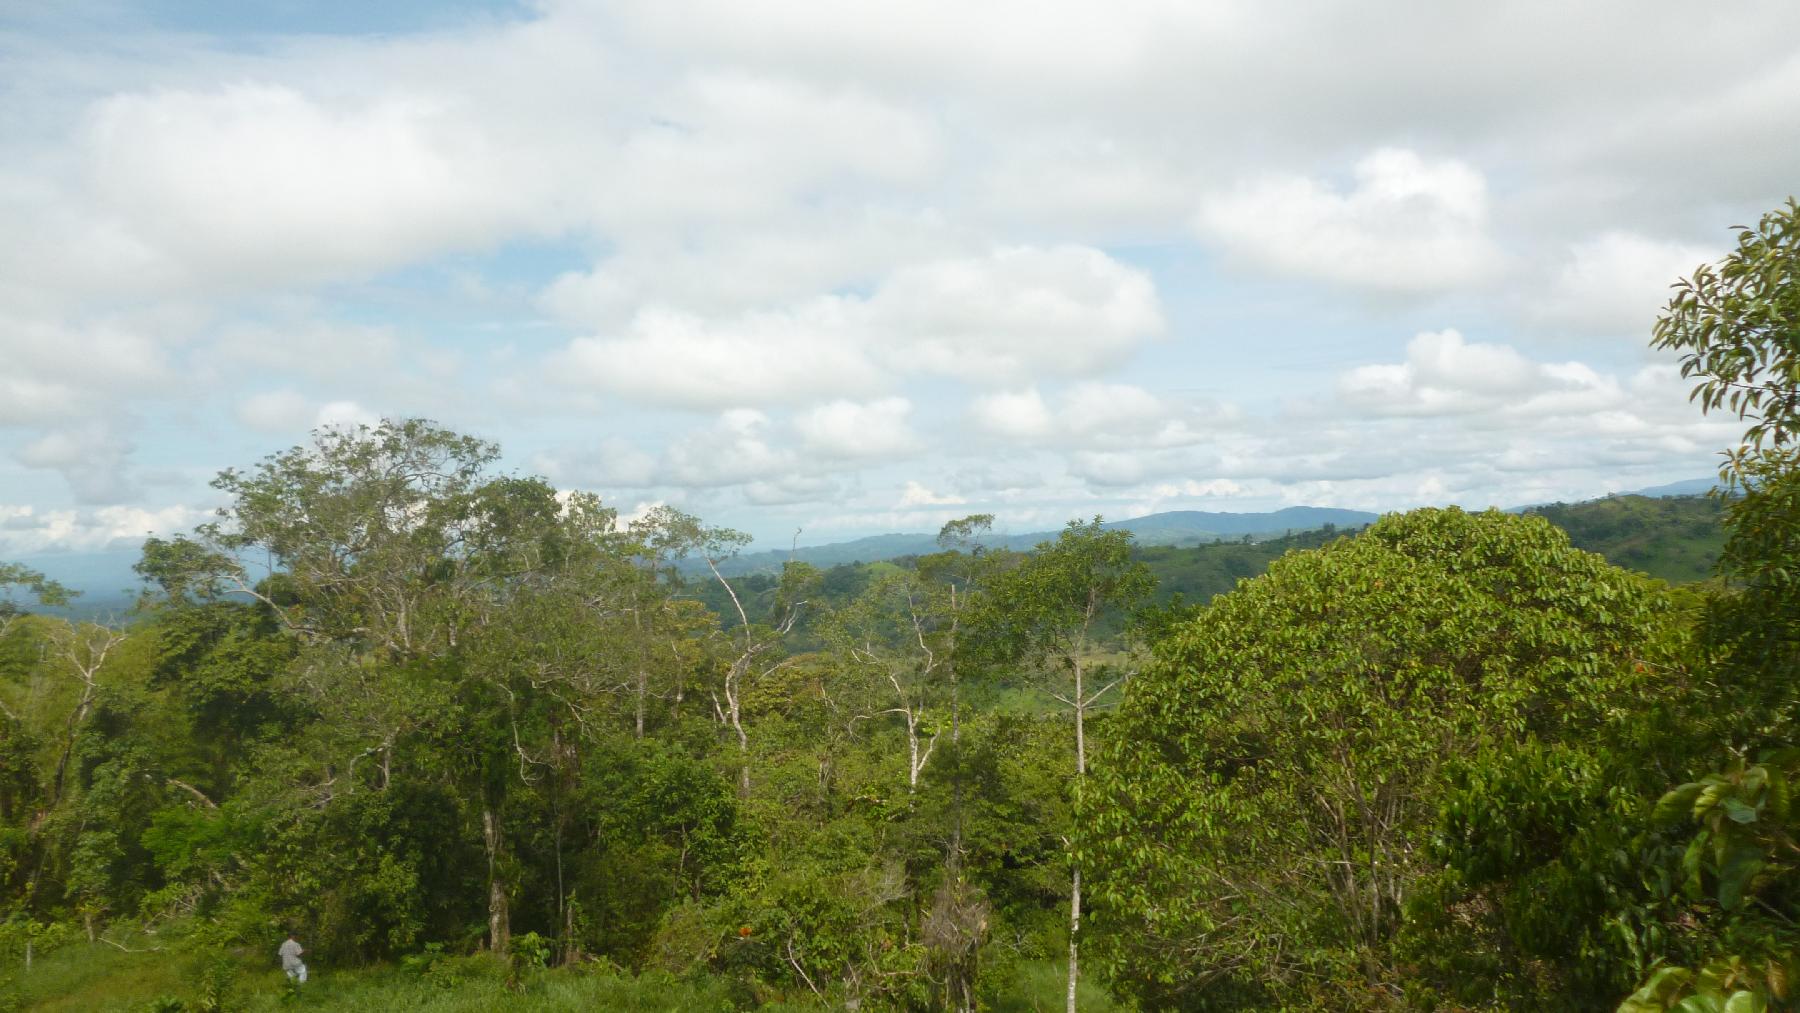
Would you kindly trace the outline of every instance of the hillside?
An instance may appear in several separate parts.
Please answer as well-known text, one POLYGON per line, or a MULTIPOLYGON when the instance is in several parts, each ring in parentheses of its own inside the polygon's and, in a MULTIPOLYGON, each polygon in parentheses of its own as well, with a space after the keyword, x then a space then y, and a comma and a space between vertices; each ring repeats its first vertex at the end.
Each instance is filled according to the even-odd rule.
POLYGON ((1577 504, 1554 504, 1532 508, 1529 512, 1540 515, 1567 531, 1576 547, 1600 553, 1612 563, 1679 584, 1702 580, 1712 575, 1724 543, 1721 502, 1704 495, 1656 498, 1639 495, 1623 495, 1577 504))
MULTIPOLYGON (((1365 511, 1299 506, 1268 512, 1233 513, 1229 512, 1171 511, 1106 523, 1105 528, 1131 531, 1140 545, 1201 545, 1227 539, 1235 541, 1247 536, 1254 541, 1280 538, 1289 534, 1331 526, 1359 527, 1375 521, 1379 515, 1365 511)), ((824 568, 851 563, 895 559, 938 551, 934 534, 882 534, 838 543, 784 550, 768 550, 743 554, 721 565, 728 577, 777 572, 790 559, 824 568)), ((985 540, 993 547, 1024 551, 1057 537, 1056 531, 1035 531, 1016 534, 1000 534, 985 540)), ((691 560, 686 567, 692 573, 705 572, 702 564, 691 560)))
MULTIPOLYGON (((1552 504, 1521 511, 1541 515, 1569 533, 1573 545, 1602 555, 1615 564, 1675 583, 1690 583, 1711 577, 1723 543, 1720 503, 1704 496, 1654 498, 1632 494, 1575 504, 1552 504)), ((1340 525, 1327 521, 1327 526, 1262 537, 1240 535, 1197 544, 1158 543, 1141 534, 1136 554, 1158 580, 1152 602, 1163 605, 1179 595, 1188 603, 1204 603, 1235 588, 1240 580, 1261 575, 1273 561, 1291 551, 1314 548, 1362 529, 1367 524, 1340 525)), ((934 543, 919 535, 919 549, 891 560, 841 562, 822 566, 823 578, 816 602, 828 606, 848 602, 861 592, 879 569, 910 565, 910 555, 937 549, 934 543)), ((731 577, 753 621, 765 617, 777 582, 772 570, 764 569, 731 577)), ((715 581, 692 580, 688 592, 724 618, 726 627, 734 625, 731 601, 715 581)), ((1035 544, 1021 536, 1008 540, 1009 547, 1028 548, 1035 544)), ((1161 532, 1198 530, 1175 522, 1160 527, 1161 532)), ((878 544, 881 539, 867 539, 842 546, 878 544)), ((1267 519, 1275 514, 1237 515, 1267 519)), ((1174 515, 1163 514, 1137 520, 1153 520, 1174 515)), ((1038 542, 1052 537, 1046 534, 1033 536, 1038 542)), ((1198 515, 1207 519, 1234 515, 1198 515)))

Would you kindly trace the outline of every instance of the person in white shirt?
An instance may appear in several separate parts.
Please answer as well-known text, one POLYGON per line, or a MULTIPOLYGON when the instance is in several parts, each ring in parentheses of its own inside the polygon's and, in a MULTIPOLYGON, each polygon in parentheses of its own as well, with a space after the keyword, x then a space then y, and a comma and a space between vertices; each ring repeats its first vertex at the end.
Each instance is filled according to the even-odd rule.
POLYGON ((307 968, 300 958, 305 951, 295 937, 291 932, 277 950, 283 969, 289 978, 303 985, 307 979, 307 968))

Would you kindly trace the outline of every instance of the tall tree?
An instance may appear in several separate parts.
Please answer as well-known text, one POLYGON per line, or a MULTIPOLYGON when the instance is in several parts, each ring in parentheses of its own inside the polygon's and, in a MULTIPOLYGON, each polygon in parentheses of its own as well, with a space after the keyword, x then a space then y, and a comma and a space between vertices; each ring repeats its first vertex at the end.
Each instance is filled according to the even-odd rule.
POLYGON ((324 781, 355 792, 359 763, 373 761, 378 789, 391 784, 397 750, 426 720, 467 727, 460 766, 479 812, 488 866, 489 945, 503 951, 510 936, 504 801, 517 742, 516 671, 473 649, 486 633, 507 628, 507 612, 525 591, 552 581, 588 545, 611 532, 612 514, 590 498, 563 503, 543 481, 491 475, 497 447, 417 419, 316 432, 312 443, 266 458, 248 474, 227 469, 213 484, 231 498, 219 520, 199 529, 203 547, 163 553, 213 573, 186 579, 184 586, 222 580, 261 603, 310 648, 298 662, 298 681, 338 733, 350 736, 352 753, 329 767, 324 781), (258 580, 246 561, 259 553, 268 575, 258 580))
POLYGON ((862 685, 853 722, 890 715, 900 717, 905 737, 908 793, 917 792, 920 776, 935 749, 941 730, 929 717, 942 695, 941 676, 949 661, 950 644, 946 643, 945 628, 956 621, 937 612, 942 602, 917 571, 895 570, 876 578, 856 600, 837 610, 828 621, 826 634, 844 670, 862 685))
POLYGON ((685 546, 704 560, 709 572, 728 597, 736 623, 726 632, 728 661, 718 690, 713 699, 715 715, 735 735, 740 758, 739 790, 747 798, 752 787, 749 736, 744 723, 744 696, 747 684, 785 665, 784 640, 804 615, 820 580, 817 568, 791 560, 784 565, 766 621, 753 623, 740 591, 722 573, 720 566, 750 544, 750 536, 734 529, 703 526, 697 518, 668 509, 663 515, 662 536, 673 544, 685 546))
MULTIPOLYGON (((990 647, 1029 664, 1046 676, 1048 692, 1072 714, 1075 736, 1075 798, 1078 812, 1087 775, 1086 717, 1124 678, 1097 656, 1096 634, 1103 618, 1134 607, 1153 591, 1154 581, 1145 565, 1131 560, 1132 534, 1124 529, 1107 530, 1099 516, 1088 522, 1071 521, 1054 542, 1041 543, 1019 565, 994 579, 985 633, 990 647), (1089 678, 1098 672, 1105 681, 1095 690, 1089 678)), ((1070 854, 1069 954, 1066 1002, 1069 1013, 1076 1011, 1082 907, 1082 863, 1071 839, 1070 854)))

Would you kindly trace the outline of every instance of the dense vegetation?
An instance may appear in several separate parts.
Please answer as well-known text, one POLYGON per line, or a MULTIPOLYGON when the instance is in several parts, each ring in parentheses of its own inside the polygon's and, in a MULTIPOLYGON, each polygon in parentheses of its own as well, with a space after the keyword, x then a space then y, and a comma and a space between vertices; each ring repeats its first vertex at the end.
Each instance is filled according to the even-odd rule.
POLYGON ((1135 549, 1129 533, 1079 521, 1027 554, 985 545, 987 516, 947 524, 933 553, 887 563, 724 580, 719 569, 748 539, 665 507, 627 525, 596 499, 495 470, 498 448, 416 419, 334 431, 215 482, 231 504, 215 524, 143 547, 144 598, 129 624, 55 618, 67 592, 22 566, 0 571, 0 889, 0 1008, 228 1009, 299 1003, 347 1009, 623 1008, 1101 1009, 1791 1009, 1800 919, 1800 816, 1791 803, 1800 653, 1800 210, 1791 205, 1742 235, 1736 254, 1678 287, 1656 341, 1682 353, 1703 407, 1735 412, 1751 426, 1723 473, 1735 495, 1706 508, 1623 499, 1581 519, 1551 507, 1530 515, 1427 510, 1275 544, 1135 549), (1675 590, 1580 547, 1667 556, 1634 519, 1694 525, 1722 510, 1721 581, 1675 590), (304 940, 316 979, 296 990, 274 970, 273 949, 289 928, 304 940), (1202 605, 1155 591, 1158 571, 1202 605))
POLYGON ((1616 565, 1679 584, 1707 579, 1715 573, 1726 541, 1722 519, 1726 501, 1715 497, 1691 496, 1654 498, 1625 494, 1578 504, 1552 504, 1531 509, 1568 533, 1574 546, 1600 554, 1616 565))

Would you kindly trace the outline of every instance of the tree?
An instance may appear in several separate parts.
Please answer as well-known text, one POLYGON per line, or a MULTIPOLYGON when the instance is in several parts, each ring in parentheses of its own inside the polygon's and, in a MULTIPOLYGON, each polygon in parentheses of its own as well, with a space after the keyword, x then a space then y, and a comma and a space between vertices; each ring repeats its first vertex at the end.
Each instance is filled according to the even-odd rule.
POLYGON ((518 738, 521 684, 541 689, 510 654, 478 650, 492 633, 509 629, 509 611, 578 560, 590 565, 612 527, 612 513, 589 496, 560 501, 555 489, 540 480, 491 475, 498 447, 416 419, 315 432, 312 443, 271 456, 247 474, 227 469, 213 484, 231 498, 217 521, 199 528, 200 544, 153 545, 143 570, 171 590, 204 594, 224 583, 259 602, 308 648, 297 662, 297 683, 351 754, 325 766, 326 798, 358 789, 358 764, 373 760, 377 790, 391 785, 397 750, 431 724, 444 740, 460 742, 453 765, 478 806, 486 856, 490 946, 503 951, 510 934, 503 802, 515 754, 523 776, 525 751, 518 738), (269 575, 255 580, 244 560, 260 551, 269 575))
MULTIPOLYGON (((1112 724, 1086 814, 1105 961, 1121 983, 1151 1006, 1254 1007, 1304 1003, 1313 987, 1391 990, 1402 977, 1387 948, 1422 877, 1431 870, 1429 837, 1448 762, 1492 744, 1563 741, 1591 734, 1650 688, 1636 652, 1650 639, 1667 606, 1645 581, 1568 545, 1567 537, 1540 518, 1449 510, 1389 516, 1358 536, 1279 559, 1266 574, 1221 597, 1159 649, 1154 662, 1132 682, 1112 724)), ((1339 991, 1312 995, 1322 1006, 1348 1002, 1339 991)))
POLYGON ((1710 600, 1702 638, 1711 672, 1722 689, 1712 711, 1727 717, 1713 722, 1733 758, 1724 769, 1671 790, 1656 807, 1655 819, 1666 825, 1689 819, 1700 826, 1679 860, 1678 877, 1691 897, 1708 895, 1718 908, 1703 911, 1716 948, 1697 973, 1685 967, 1663 966, 1620 1006, 1621 1013, 1665 1009, 1758 1009, 1789 999, 1800 946, 1794 839, 1787 784, 1799 770, 1791 744, 1800 702, 1792 675, 1800 665, 1800 203, 1792 198, 1750 228, 1739 228, 1736 248, 1716 265, 1703 265, 1681 282, 1655 327, 1653 346, 1682 352, 1682 376, 1700 379, 1690 395, 1706 412, 1725 409, 1750 424, 1738 446, 1726 450, 1721 476, 1731 494, 1725 513, 1727 536, 1719 567, 1734 588, 1710 600))
POLYGON ((1678 282, 1669 304, 1655 326, 1653 346, 1682 352, 1681 375, 1699 380, 1690 397, 1705 411, 1726 410, 1749 423, 1741 444, 1726 451, 1720 476, 1737 495, 1726 506, 1727 539, 1720 568, 1742 588, 1738 594, 1715 599, 1709 618, 1709 640, 1742 692, 1746 718, 1732 734, 1770 744, 1787 737, 1800 705, 1787 674, 1800 664, 1800 417, 1800 204, 1791 197, 1784 207, 1764 215, 1754 228, 1739 228, 1736 249, 1716 265, 1700 265, 1691 278, 1678 282))
POLYGON ((827 624, 827 637, 845 672, 863 683, 853 702, 858 712, 851 722, 898 714, 905 730, 907 783, 909 793, 916 793, 921 775, 935 748, 941 732, 927 717, 940 693, 940 672, 949 660, 931 587, 914 571, 895 570, 876 578, 858 599, 833 613, 827 624))
POLYGON ((1725 474, 1729 477, 1765 450, 1781 451, 1800 438, 1800 201, 1790 197, 1786 206, 1764 215, 1755 228, 1738 228, 1737 248, 1717 265, 1699 265, 1692 277, 1676 282, 1671 300, 1654 327, 1652 347, 1683 351, 1682 377, 1702 379, 1690 396, 1707 412, 1723 407, 1750 423, 1741 446, 1729 452, 1725 474))
POLYGON ((719 565, 749 545, 751 536, 733 529, 703 526, 697 518, 664 507, 662 530, 667 541, 688 547, 705 561, 709 571, 728 597, 738 622, 727 634, 731 647, 719 694, 714 697, 714 709, 720 723, 730 728, 736 738, 740 759, 739 791, 747 799, 751 791, 749 738, 744 723, 744 693, 748 682, 771 673, 785 663, 782 654, 783 639, 791 633, 808 606, 810 595, 820 581, 817 568, 791 560, 784 565, 768 623, 752 623, 739 592, 722 573, 719 565))
POLYGON ((16 596, 22 591, 41 606, 56 607, 66 606, 78 592, 74 592, 47 578, 41 573, 18 564, 0 562, 0 638, 4 638, 14 623, 25 612, 16 596))
MULTIPOLYGON (((1042 543, 1016 567, 994 579, 986 632, 992 648, 1033 665, 1050 679, 1049 693, 1072 714, 1075 734, 1075 797, 1079 808, 1087 773, 1086 717, 1124 678, 1119 675, 1093 691, 1087 679, 1096 668, 1095 643, 1097 625, 1108 613, 1131 608, 1153 591, 1154 581, 1145 565, 1131 560, 1132 534, 1124 529, 1107 530, 1098 516, 1089 522, 1071 521, 1054 542, 1042 543)), ((1069 1013, 1076 1009, 1079 974, 1079 947, 1082 910, 1082 860, 1072 848, 1069 920, 1069 957, 1066 1002, 1069 1013)), ((1101 664, 1102 677, 1111 671, 1101 664)))

